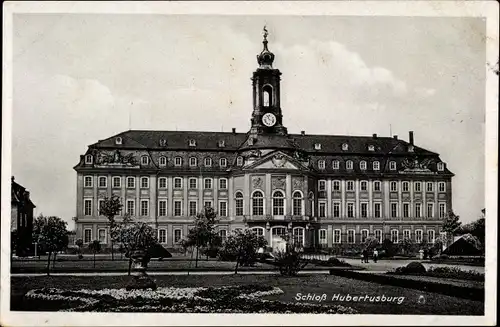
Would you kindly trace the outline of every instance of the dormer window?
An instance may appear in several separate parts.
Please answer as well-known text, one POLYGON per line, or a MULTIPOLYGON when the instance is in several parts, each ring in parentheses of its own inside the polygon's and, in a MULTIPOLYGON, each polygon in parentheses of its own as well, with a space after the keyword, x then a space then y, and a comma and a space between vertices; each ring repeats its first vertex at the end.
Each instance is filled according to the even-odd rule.
POLYGON ((247 143, 249 144, 247 145, 253 145, 254 143, 254 139, 251 137, 249 138, 247 143))
POLYGON ((190 139, 189 142, 189 146, 191 147, 195 147, 196 145, 196 140, 192 139, 190 139))
POLYGON ((361 170, 365 170, 367 169, 367 165, 366 161, 361 161, 360 164, 360 168, 361 170))
POLYGON ((224 148, 225 146, 225 140, 219 140, 218 145, 220 148, 224 148))
POLYGON ((161 147, 165 147, 167 144, 167 143, 166 139, 161 139, 159 140, 159 144, 161 147))
POLYGON ((121 145, 122 143, 122 138, 120 137, 116 137, 115 140, 115 144, 117 145, 121 145))
POLYGON ((318 168, 322 170, 325 169, 325 160, 318 160, 318 168))
POLYGON ((159 165, 162 166, 166 166, 167 162, 167 158, 163 156, 162 155, 159 159, 159 165))
POLYGON ((243 157, 239 156, 237 159, 237 166, 242 166, 244 161, 243 157))
POLYGON ((408 152, 414 152, 414 146, 413 145, 409 145, 408 148, 408 152))
POLYGON ((375 151, 375 146, 373 145, 368 145, 368 151, 375 151))
POLYGON ((353 169, 353 161, 349 160, 347 161, 346 162, 346 169, 351 170, 353 169))
POLYGON ((343 144, 342 145, 342 149, 343 151, 347 151, 349 149, 349 145, 345 143, 343 144))
POLYGON ((439 171, 444 171, 445 164, 443 162, 439 162, 437 165, 438 172, 439 171))
POLYGON ((321 150, 321 144, 319 143, 315 143, 314 145, 314 149, 317 150, 321 150))
POLYGON ((389 165, 389 169, 392 170, 396 170, 396 162, 394 161, 390 161, 389 165))
POLYGON ((148 165, 149 163, 149 157, 147 156, 142 156, 141 159, 141 164, 144 165, 148 165))
POLYGON ((93 156, 89 154, 90 155, 86 155, 85 158, 85 163, 88 164, 92 164, 93 162, 93 156))

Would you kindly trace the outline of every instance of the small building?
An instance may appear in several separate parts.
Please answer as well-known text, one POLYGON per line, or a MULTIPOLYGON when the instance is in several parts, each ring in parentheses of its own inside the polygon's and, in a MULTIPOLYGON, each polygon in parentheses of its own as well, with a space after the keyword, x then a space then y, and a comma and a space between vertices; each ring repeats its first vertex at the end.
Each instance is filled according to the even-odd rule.
POLYGON ((19 256, 28 255, 33 247, 32 243, 33 221, 33 212, 35 207, 36 207, 30 198, 30 193, 26 188, 15 182, 14 176, 12 176, 11 183, 11 236, 16 238, 15 245, 15 249, 11 249, 19 256))
POLYGON ((478 239, 470 234, 464 234, 459 237, 449 246, 443 251, 443 254, 451 255, 466 256, 475 256, 483 254, 482 248, 478 239))

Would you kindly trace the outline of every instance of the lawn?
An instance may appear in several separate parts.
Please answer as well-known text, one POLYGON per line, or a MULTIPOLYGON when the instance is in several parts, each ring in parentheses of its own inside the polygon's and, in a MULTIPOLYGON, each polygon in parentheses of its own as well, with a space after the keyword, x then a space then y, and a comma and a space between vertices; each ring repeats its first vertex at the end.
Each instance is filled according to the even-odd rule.
MULTIPOLYGON (((296 303, 298 302, 296 298, 299 292, 303 295, 312 294, 321 295, 326 294, 327 299, 321 302, 310 300, 305 302, 320 304, 338 304, 351 307, 365 314, 393 314, 480 315, 484 315, 484 302, 466 300, 448 296, 398 287, 388 286, 329 275, 303 275, 296 277, 286 277, 266 275, 227 275, 183 276, 166 275, 166 276, 153 276, 159 287, 212 287, 256 284, 277 287, 283 290, 283 294, 270 295, 264 299, 296 303), (332 300, 332 296, 336 294, 355 296, 379 296, 405 298, 401 304, 394 303, 358 302, 341 302, 332 300)), ((92 277, 70 276, 53 276, 29 277, 11 276, 12 295, 12 310, 31 310, 23 306, 23 295, 30 290, 45 287, 52 287, 70 290, 116 288, 123 288, 131 276, 106 276, 92 277)))

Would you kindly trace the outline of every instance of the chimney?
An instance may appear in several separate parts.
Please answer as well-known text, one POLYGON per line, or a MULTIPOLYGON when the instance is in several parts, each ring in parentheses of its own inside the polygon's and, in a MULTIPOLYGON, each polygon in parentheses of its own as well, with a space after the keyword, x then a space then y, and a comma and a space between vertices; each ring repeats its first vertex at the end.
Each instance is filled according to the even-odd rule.
POLYGON ((413 131, 409 131, 409 143, 412 145, 414 145, 414 135, 413 131))
POLYGON ((11 181, 14 182, 15 181, 15 177, 13 176, 11 176, 11 181))
POLYGON ((236 128, 232 128, 232 133, 235 134, 236 134, 236 128))
POLYGON ((305 131, 301 131, 301 135, 304 136, 305 135, 305 131))
POLYGON ((398 136, 397 135, 393 135, 393 137, 396 141, 398 138, 398 136))
POLYGON ((375 133, 372 135, 373 139, 377 139, 377 134, 375 133))

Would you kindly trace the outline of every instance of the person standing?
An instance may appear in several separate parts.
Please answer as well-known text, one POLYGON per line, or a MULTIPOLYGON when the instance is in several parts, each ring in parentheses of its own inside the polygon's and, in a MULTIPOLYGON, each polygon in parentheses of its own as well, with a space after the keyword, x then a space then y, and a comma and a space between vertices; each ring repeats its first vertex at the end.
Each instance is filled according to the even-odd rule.
POLYGON ((375 263, 377 262, 378 258, 378 251, 376 247, 373 252, 373 259, 375 263))
POLYGON ((367 250, 365 249, 363 249, 362 252, 362 263, 365 263, 366 261, 367 254, 367 250))

